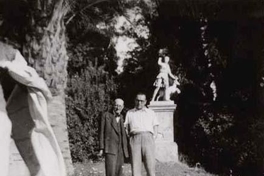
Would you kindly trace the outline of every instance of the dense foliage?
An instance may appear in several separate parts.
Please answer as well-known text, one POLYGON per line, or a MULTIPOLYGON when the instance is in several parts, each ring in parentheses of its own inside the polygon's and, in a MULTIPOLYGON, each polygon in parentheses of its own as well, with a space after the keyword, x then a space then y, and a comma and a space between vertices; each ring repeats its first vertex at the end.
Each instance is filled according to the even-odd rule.
POLYGON ((72 58, 69 62, 70 67, 68 69, 69 74, 68 81, 66 102, 67 108, 68 127, 69 133, 70 145, 72 158, 74 162, 78 162, 85 161, 89 159, 96 159, 96 155, 98 151, 98 135, 99 121, 102 113, 108 110, 111 106, 113 97, 116 91, 116 87, 113 78, 105 69, 105 65, 99 65, 100 55, 94 56, 90 53, 89 46, 80 44, 75 46, 73 50, 70 58, 72 58))
POLYGON ((169 1, 160 1, 157 8, 156 16, 146 17, 150 35, 148 39, 136 38, 140 49, 133 50, 129 60, 125 60, 125 70, 120 76, 121 91, 129 105, 133 105, 133 95, 125 93, 128 92, 134 93, 139 90, 146 91, 150 100, 153 90, 153 83, 158 72, 157 65, 157 52, 159 48, 168 47, 172 59, 170 63, 174 74, 180 77, 182 94, 173 98, 178 105, 175 115, 175 139, 179 147, 181 158, 191 165, 200 162, 207 170, 218 173, 227 174, 231 173, 242 175, 258 175, 262 172, 263 156, 263 137, 262 133, 263 125, 263 100, 261 100, 263 90, 260 87, 263 61, 263 17, 255 16, 261 4, 245 2, 238 5, 234 2, 230 3, 221 3, 213 2, 209 5, 192 1, 173 2, 169 1), (247 7, 248 11, 242 15, 240 10, 247 7))
MULTIPOLYGON (((119 35, 115 28, 117 18, 123 14, 124 5, 128 8, 134 5, 128 4, 120 4, 122 1, 96 1, 92 1, 89 3, 82 1, 73 4, 73 10, 70 14, 71 17, 69 19, 67 28, 70 45, 68 47, 68 51, 70 52, 68 68, 67 102, 67 114, 70 142, 73 161, 77 162, 92 159, 97 159, 98 145, 98 121, 100 120, 101 114, 106 111, 111 107, 112 101, 117 96, 117 90, 118 84, 116 71, 118 59, 114 48, 115 44, 112 39, 119 36, 119 35)), ((119 93, 118 96, 123 97, 119 93)))
POLYGON ((111 43, 111 29, 100 29, 96 26, 101 23, 105 23, 108 24, 116 13, 117 1, 99 1, 101 0, 82 1, 76 1, 71 2, 71 10, 67 17, 66 23, 69 43, 68 48, 69 55, 68 74, 68 81, 66 93, 67 117, 68 124, 70 145, 72 158, 74 162, 80 162, 92 159, 98 159, 97 155, 98 151, 98 134, 99 122, 102 113, 108 110, 112 104, 112 100, 116 94, 116 86, 113 75, 115 74, 116 62, 115 52, 111 43))
MULTIPOLYGON (((264 44, 263 9, 263 2, 254 0, 234 1, 221 1, 217 0, 205 1, 184 0, 174 1, 159 0, 153 1, 121 1, 93 0, 87 1, 78 0, 69 2, 65 20, 68 37, 69 65, 68 63, 67 115, 72 155, 74 161, 83 161, 96 155, 98 122, 101 113, 109 108, 111 104, 111 99, 117 95, 125 99, 127 107, 132 107, 134 95, 138 91, 145 91, 150 99, 153 91, 153 82, 158 71, 157 64, 157 53, 160 48, 168 48, 171 59, 170 63, 173 73, 179 77, 181 94, 172 98, 178 104, 175 116, 175 140, 178 144, 182 159, 191 164, 199 162, 208 170, 226 175, 232 172, 237 175, 259 175, 263 172, 264 144, 264 109, 263 72, 264 68, 263 53, 264 44), (127 37, 136 43, 135 47, 130 50, 124 59, 116 55, 114 38, 127 37), (120 15, 129 22, 125 25, 121 25, 120 29, 115 28, 120 15), (123 59, 123 71, 119 76, 115 73, 118 63, 123 59), (136 18, 131 17, 131 13, 136 14, 136 18)), ((37 4, 30 1, 11 1, 0 1, 0 40, 10 39, 29 48, 32 43, 33 52, 38 51, 38 47, 33 47, 43 44, 39 38, 34 38, 39 32, 43 32, 43 26, 47 25, 51 18, 51 9, 46 7, 55 5, 47 3, 37 4), (29 36, 27 41, 26 34, 35 34, 29 36), (37 13, 40 9, 45 13, 37 13)), ((59 48, 65 42, 57 42, 59 48)), ((60 70, 55 68, 56 74, 60 70)))
MULTIPOLYGON (((252 12, 259 10, 255 2, 251 4, 241 3, 236 10, 229 10, 237 4, 233 3, 220 3, 216 0, 209 3, 196 3, 192 1, 179 1, 178 3, 170 1, 156 1, 156 6, 147 6, 143 3, 131 4, 122 4, 122 10, 110 9, 113 19, 121 13, 130 20, 131 26, 124 25, 121 32, 111 26, 112 21, 110 15, 105 22, 107 30, 96 31, 94 27, 89 29, 94 34, 100 33, 100 35, 86 35, 90 32, 81 35, 87 36, 87 40, 91 40, 89 45, 97 48, 99 43, 95 42, 96 38, 101 39, 102 42, 100 46, 111 53, 111 59, 99 59, 98 63, 106 66, 104 70, 115 77, 113 84, 117 85, 117 94, 124 99, 128 107, 133 107, 133 99, 136 92, 143 91, 147 93, 149 100, 153 92, 153 83, 158 72, 157 63, 157 53, 160 48, 168 48, 171 59, 170 63, 173 74, 177 75, 180 79, 182 93, 173 97, 178 106, 175 116, 175 140, 179 147, 179 151, 183 160, 192 165, 199 162, 209 171, 225 174, 256 175, 261 172, 263 160, 263 150, 260 149, 263 144, 263 125, 261 105, 262 90, 260 87, 261 79, 263 39, 263 33, 262 18, 252 12), (136 44, 134 48, 128 52, 123 62, 123 72, 119 75, 114 74, 118 57, 111 47, 106 49, 105 45, 111 46, 111 39, 118 36, 125 36, 133 39, 136 44), (126 13, 127 11, 139 13, 141 17, 131 20, 130 16, 126 13), (239 9, 243 9, 249 4, 248 12, 242 15, 239 9)), ((96 121, 93 115, 87 113, 86 118, 90 118, 90 126, 96 127, 84 132, 85 140, 90 136, 95 136, 97 128, 96 121)), ((89 139, 91 143, 85 151, 87 157, 95 152, 96 137, 89 139)), ((91 57, 87 57, 82 61, 87 62, 100 53, 90 49, 87 53, 93 53, 91 57)), ((73 61, 80 56, 85 47, 80 47, 73 56, 73 61)), ((80 82, 87 82, 84 75, 79 73, 80 82)), ((69 112, 75 111, 77 118, 84 116, 77 113, 81 110, 69 110, 69 112)), ((77 150, 73 155, 76 161, 81 160, 77 154, 77 150)), ((97 112, 96 107, 81 105, 87 108, 94 107, 93 112, 97 112)), ((71 133, 77 136, 75 132, 72 127, 71 133)), ((88 86, 92 86, 96 83, 90 82, 88 86)), ((86 67, 80 70, 90 70, 86 67)), ((84 62, 74 63, 73 66, 84 62)), ((112 91, 106 92, 106 96, 112 91)), ((78 92, 82 92, 80 87, 78 92)))

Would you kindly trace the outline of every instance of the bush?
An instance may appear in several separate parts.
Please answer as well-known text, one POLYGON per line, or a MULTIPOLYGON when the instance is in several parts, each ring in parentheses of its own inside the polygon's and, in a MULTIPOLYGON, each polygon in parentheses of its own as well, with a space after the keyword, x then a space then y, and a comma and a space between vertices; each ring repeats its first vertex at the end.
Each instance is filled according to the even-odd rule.
POLYGON ((105 69, 104 65, 99 65, 96 57, 92 62, 86 55, 86 60, 84 61, 87 51, 84 46, 79 45, 75 50, 77 54, 73 54, 72 59, 69 63, 69 75, 68 79, 66 103, 67 109, 67 115, 69 135, 69 139, 72 158, 74 162, 81 162, 90 159, 97 159, 98 137, 98 130, 100 117, 101 113, 106 111, 110 108, 111 104, 111 99, 115 94, 116 90, 116 86, 114 82, 113 78, 105 69))
POLYGON ((251 99, 247 99, 244 103, 242 100, 237 102, 235 107, 227 103, 213 102, 208 103, 197 93, 196 95, 194 89, 185 88, 178 104, 177 110, 178 112, 176 133, 180 152, 183 156, 188 164, 193 165, 199 162, 210 172, 219 173, 228 175, 232 169, 232 174, 247 176, 254 175, 258 175, 261 167, 261 156, 263 156, 259 148, 259 141, 263 140, 263 134, 261 137, 263 126, 260 120, 256 120, 254 114, 254 105, 249 106, 247 103, 251 99), (192 112, 188 110, 192 108, 192 112))

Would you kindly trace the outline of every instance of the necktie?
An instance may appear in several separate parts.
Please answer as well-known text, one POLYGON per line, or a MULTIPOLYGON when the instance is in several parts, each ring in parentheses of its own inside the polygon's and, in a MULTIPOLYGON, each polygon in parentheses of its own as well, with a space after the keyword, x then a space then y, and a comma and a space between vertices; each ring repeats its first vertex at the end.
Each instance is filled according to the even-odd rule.
POLYGON ((120 114, 116 114, 116 118, 117 124, 119 122, 120 118, 120 114))

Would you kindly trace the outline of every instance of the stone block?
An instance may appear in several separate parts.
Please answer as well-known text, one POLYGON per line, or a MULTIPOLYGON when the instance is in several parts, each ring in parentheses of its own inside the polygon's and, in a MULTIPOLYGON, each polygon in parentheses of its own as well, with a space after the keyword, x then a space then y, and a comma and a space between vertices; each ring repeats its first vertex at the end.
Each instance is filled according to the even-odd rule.
POLYGON ((178 157, 178 147, 176 143, 174 141, 174 115, 173 115, 176 108, 176 103, 175 105, 173 101, 155 101, 150 103, 148 107, 153 110, 156 114, 159 122, 158 132, 158 136, 155 142, 156 147, 155 150, 156 159, 160 162, 179 162, 178 157))
POLYGON ((16 146, 13 139, 12 141, 11 139, 10 149, 9 166, 9 176, 30 176, 29 170, 28 169, 24 161, 18 151, 16 146))
POLYGON ((155 154, 156 160, 163 163, 170 162, 178 163, 179 162, 178 153, 178 147, 176 143, 175 142, 171 142, 157 141, 155 144, 155 154))

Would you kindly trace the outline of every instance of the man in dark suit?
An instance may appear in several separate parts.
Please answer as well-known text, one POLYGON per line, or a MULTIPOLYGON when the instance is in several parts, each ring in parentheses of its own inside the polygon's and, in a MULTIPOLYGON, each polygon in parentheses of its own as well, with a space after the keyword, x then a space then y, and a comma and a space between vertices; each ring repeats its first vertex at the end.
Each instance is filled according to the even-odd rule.
POLYGON ((100 138, 100 150, 99 155, 103 154, 104 151, 105 155, 105 164, 106 176, 121 176, 122 174, 122 166, 124 162, 124 157, 128 158, 127 136, 124 127, 124 121, 123 116, 121 113, 124 106, 124 103, 122 99, 116 99, 115 102, 114 106, 113 111, 108 112, 104 113, 101 119, 100 138))

